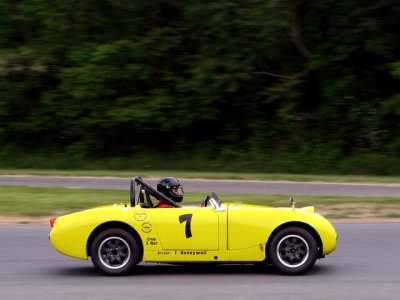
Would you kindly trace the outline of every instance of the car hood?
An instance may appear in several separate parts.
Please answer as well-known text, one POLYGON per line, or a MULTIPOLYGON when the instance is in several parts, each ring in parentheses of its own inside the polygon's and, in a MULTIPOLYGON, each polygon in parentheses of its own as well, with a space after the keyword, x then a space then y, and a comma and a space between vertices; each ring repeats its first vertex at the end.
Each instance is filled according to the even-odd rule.
POLYGON ((281 207, 275 207, 264 205, 245 204, 241 203, 228 203, 228 207, 231 208, 241 209, 246 210, 264 210, 268 211, 275 210, 281 211, 282 210, 291 210, 305 212, 311 213, 315 213, 315 207, 313 206, 307 206, 299 208, 281 207))

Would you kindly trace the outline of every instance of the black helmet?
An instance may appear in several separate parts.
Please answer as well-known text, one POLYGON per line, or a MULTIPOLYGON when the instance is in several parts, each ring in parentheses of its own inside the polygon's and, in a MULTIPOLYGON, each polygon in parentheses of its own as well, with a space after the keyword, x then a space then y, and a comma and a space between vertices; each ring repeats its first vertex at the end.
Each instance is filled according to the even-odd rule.
POLYGON ((158 191, 166 196, 176 202, 181 202, 183 198, 184 193, 183 188, 180 183, 176 178, 172 177, 166 177, 161 179, 157 185, 157 189, 158 191))

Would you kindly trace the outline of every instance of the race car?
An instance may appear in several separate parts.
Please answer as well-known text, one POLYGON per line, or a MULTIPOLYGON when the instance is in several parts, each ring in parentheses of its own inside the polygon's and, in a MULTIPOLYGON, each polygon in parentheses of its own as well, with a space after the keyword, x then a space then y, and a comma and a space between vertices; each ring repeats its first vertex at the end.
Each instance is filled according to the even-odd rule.
POLYGON ((314 212, 314 207, 296 208, 292 199, 290 207, 276 207, 224 202, 213 191, 197 206, 182 206, 148 184, 140 177, 132 177, 130 189, 130 202, 99 207, 65 215, 50 220, 51 228, 49 239, 54 248, 65 255, 81 259, 91 259, 95 267, 106 275, 125 275, 133 271, 139 262, 150 262, 180 264, 190 263, 225 264, 271 264, 284 274, 295 275, 302 274, 310 270, 317 260, 334 251, 336 247, 337 233, 332 224, 322 216, 314 212), (156 208, 154 202, 162 199, 175 208, 156 208))

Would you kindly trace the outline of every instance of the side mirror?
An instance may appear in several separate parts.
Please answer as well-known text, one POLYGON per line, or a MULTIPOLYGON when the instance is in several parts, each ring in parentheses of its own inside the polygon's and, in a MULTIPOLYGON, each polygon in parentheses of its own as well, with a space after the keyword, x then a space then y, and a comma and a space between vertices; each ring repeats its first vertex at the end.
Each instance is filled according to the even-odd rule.
POLYGON ((290 197, 290 202, 289 203, 291 208, 294 209, 295 209, 295 204, 296 204, 294 200, 293 196, 290 197))

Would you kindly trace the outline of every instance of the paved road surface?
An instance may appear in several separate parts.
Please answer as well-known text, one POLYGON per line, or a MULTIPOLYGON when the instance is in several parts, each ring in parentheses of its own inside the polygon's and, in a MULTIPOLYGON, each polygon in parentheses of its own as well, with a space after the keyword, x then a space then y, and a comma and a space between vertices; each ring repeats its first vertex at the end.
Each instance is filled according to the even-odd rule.
MULTIPOLYGON (((309 183, 270 181, 250 181, 228 180, 194 180, 184 179, 182 182, 186 191, 193 192, 201 192, 208 193, 213 191, 219 193, 246 194, 275 194, 298 195, 330 195, 343 196, 366 197, 400 197, 400 184, 350 184, 340 183, 309 183)), ((32 186, 55 187, 89 188, 106 189, 118 189, 129 190, 130 178, 101 178, 79 177, 60 177, 56 176, 52 177, 40 176, 0 176, 0 185, 21 185, 32 186)), ((155 180, 146 180, 155 187, 157 181, 155 180)))
POLYGON ((319 261, 307 275, 291 277, 278 274, 273 269, 248 266, 185 267, 153 264, 140 266, 137 273, 126 277, 105 277, 96 272, 90 261, 84 261, 66 257, 58 253, 51 247, 47 238, 49 227, 42 225, 0 225, 1 246, 0 251, 0 299, 60 300, 83 299, 87 300, 116 299, 166 300, 205 299, 251 300, 258 299, 356 300, 398 300, 400 293, 400 261, 398 257, 400 224, 336 224, 339 235, 338 248, 334 253, 319 261))

